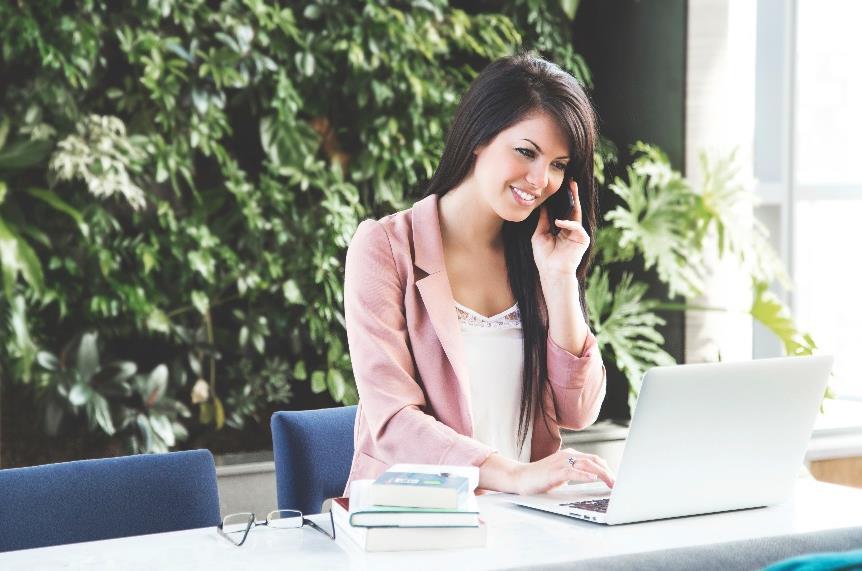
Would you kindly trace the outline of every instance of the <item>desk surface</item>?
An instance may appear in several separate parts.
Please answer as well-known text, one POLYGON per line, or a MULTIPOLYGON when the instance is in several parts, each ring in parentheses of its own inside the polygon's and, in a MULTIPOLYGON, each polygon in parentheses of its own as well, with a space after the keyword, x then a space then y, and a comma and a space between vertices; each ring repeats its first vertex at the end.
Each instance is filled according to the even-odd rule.
POLYGON ((208 569, 266 568, 278 561, 297 569, 380 569, 405 570, 464 568, 478 569, 538 567, 613 556, 706 545, 756 538, 775 537, 850 528, 862 528, 862 491, 808 480, 799 480, 793 499, 773 507, 617 526, 604 526, 538 512, 510 504, 508 495, 496 494, 479 497, 482 516, 488 525, 488 545, 480 549, 366 554, 357 548, 345 550, 322 534, 306 527, 300 530, 273 530, 263 527, 253 529, 245 546, 238 548, 231 545, 209 528, 11 552, 0 554, 0 569, 105 568, 140 569, 208 569))

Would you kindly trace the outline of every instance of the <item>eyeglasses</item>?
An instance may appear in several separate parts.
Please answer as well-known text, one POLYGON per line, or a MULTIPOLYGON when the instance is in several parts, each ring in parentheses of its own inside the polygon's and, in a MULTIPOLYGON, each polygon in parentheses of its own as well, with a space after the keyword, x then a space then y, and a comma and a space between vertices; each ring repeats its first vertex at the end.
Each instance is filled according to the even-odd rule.
POLYGON ((298 529, 307 525, 322 533, 331 539, 335 540, 335 530, 331 511, 330 515, 331 533, 323 529, 319 525, 303 516, 302 512, 295 510, 274 510, 267 515, 265 521, 258 522, 253 512, 238 513, 228 515, 218 524, 217 529, 219 534, 238 547, 243 545, 251 529, 257 526, 267 526, 274 529, 298 529))

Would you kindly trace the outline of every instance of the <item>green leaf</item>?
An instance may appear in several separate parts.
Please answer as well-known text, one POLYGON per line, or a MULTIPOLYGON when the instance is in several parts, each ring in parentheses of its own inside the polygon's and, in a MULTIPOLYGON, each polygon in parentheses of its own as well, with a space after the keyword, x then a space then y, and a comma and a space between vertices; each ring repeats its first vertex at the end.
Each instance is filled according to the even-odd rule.
POLYGON ((171 426, 173 431, 174 435, 176 441, 183 441, 187 440, 189 435, 187 430, 181 423, 177 422, 172 422, 171 426))
POLYGON ((322 13, 321 7, 317 4, 310 4, 303 10, 303 16, 308 19, 312 20, 316 20, 320 18, 322 13))
POLYGON ((38 348, 33 341, 30 332, 29 322, 27 316, 27 305, 23 295, 15 295, 8 306, 8 333, 6 348, 10 355, 18 360, 14 368, 14 373, 24 382, 29 382, 31 373, 32 362, 37 359, 38 348))
POLYGON ((254 346, 258 353, 264 354, 265 348, 265 340, 264 336, 258 333, 252 334, 252 341, 254 346))
POLYGON ((605 219, 618 232, 620 249, 635 248, 643 255, 645 269, 656 268, 659 278, 668 285, 671 297, 678 294, 693 296, 703 291, 706 270, 698 230, 702 222, 699 196, 679 174, 672 170, 668 159, 656 148, 641 144, 633 147, 633 151, 641 153, 632 165, 627 168, 628 182, 618 178, 609 187, 622 200, 622 204, 606 214, 605 219))
POLYGON ((741 270, 751 275, 759 282, 771 282, 777 279, 784 287, 790 288, 790 279, 783 267, 779 256, 769 242, 768 232, 762 223, 752 215, 756 202, 756 197, 740 180, 735 150, 728 155, 711 160, 705 152, 699 154, 701 176, 702 216, 702 234, 714 229, 717 236, 717 250, 720 257, 731 253, 738 260, 741 270))
POLYGON ((203 377, 202 365, 198 355, 193 352, 189 352, 187 356, 188 357, 189 365, 196 377, 200 378, 203 377))
POLYGON ((327 384, 331 397, 337 402, 341 402, 345 394, 346 384, 343 376, 340 370, 334 369, 330 369, 327 376, 327 384))
POLYGON ((6 142, 10 127, 10 122, 8 117, 4 116, 0 121, 0 150, 4 147, 6 142))
POLYGON ((97 393, 93 393, 90 403, 94 414, 95 420, 99 427, 109 436, 115 434, 115 428, 111 416, 108 401, 101 395, 97 393))
POLYGON ((327 378, 325 372, 317 370, 313 372, 311 378, 311 389, 313 393, 317 394, 321 393, 326 390, 327 386, 326 380, 327 378))
POLYGON ((799 331, 792 318, 789 310, 774 293, 768 289, 768 284, 761 282, 754 282, 754 299, 751 309, 751 315, 776 335, 781 341, 787 355, 795 356, 804 355, 812 355, 816 349, 816 345, 810 335, 799 331))
POLYGON ((94 332, 89 332, 82 335, 78 348, 77 354, 76 367, 81 377, 85 382, 89 382, 99 368, 99 353, 97 344, 98 334, 94 332))
POLYGON ((600 349, 604 355, 610 349, 615 364, 628 379, 631 407, 637 397, 644 372, 652 366, 675 364, 674 359, 663 349, 664 339, 657 328, 666 322, 651 310, 656 306, 654 301, 644 299, 647 289, 647 284, 634 281, 631 274, 625 272, 616 288, 611 292, 608 275, 602 268, 595 268, 589 277, 586 300, 592 328, 595 332, 600 349))
POLYGON ((21 274, 30 286, 32 286, 38 293, 44 289, 43 272, 40 260, 34 250, 24 240, 18 240, 19 257, 21 261, 21 274))
POLYGON ((305 76, 310 77, 314 75, 315 67, 315 60, 314 55, 310 52, 298 52, 295 56, 295 62, 297 67, 305 76))
POLYGON ((163 397, 166 391, 169 371, 166 365, 160 364, 152 370, 147 379, 145 403, 147 407, 151 407, 163 397))
POLYGON ((200 404, 199 415, 199 422, 204 425, 208 424, 212 422, 214 418, 214 408, 212 404, 208 401, 200 404))
POLYGON ((295 379, 303 381, 307 379, 307 375, 306 366, 304 361, 299 361, 295 363, 293 370, 293 376, 295 379))
POLYGON ((56 193, 48 190, 36 188, 27 188, 29 194, 51 206, 56 210, 67 215, 73 219, 77 225, 82 235, 87 239, 90 234, 90 230, 88 225, 80 212, 61 199, 56 193))
POLYGON ((295 280, 291 279, 284 282, 282 289, 283 289, 283 294, 287 302, 291 304, 299 304, 303 303, 303 298, 300 290, 295 280))
POLYGON ((214 279, 215 263, 214 261, 208 252, 194 251, 188 254, 188 259, 192 269, 196 271, 205 279, 210 282, 214 279))
POLYGON ((194 62, 193 58, 189 52, 184 48, 180 45, 174 41, 170 41, 165 43, 165 49, 175 54, 188 63, 193 64, 194 62))
POLYGON ((50 140, 39 139, 20 142, 5 147, 0 153, 0 169, 5 170, 18 170, 37 166, 44 163, 47 159, 50 152, 54 145, 50 140))
POLYGON ((225 422, 225 413, 223 404, 221 400, 217 397, 213 399, 215 428, 219 430, 224 426, 225 422))
POLYGON ((172 425, 168 418, 163 415, 151 415, 149 418, 150 425, 156 436, 160 438, 167 447, 171 447, 175 445, 176 441, 172 425))
POLYGON ((579 0, 560 0, 560 4, 561 8, 566 16, 570 20, 574 20, 579 4, 579 0))
POLYGON ((146 325, 149 330, 166 334, 170 333, 171 320, 163 310, 156 308, 154 308, 147 317, 146 321, 146 325))
POLYGON ((205 315, 209 313, 210 304, 209 297, 203 292, 196 290, 191 292, 191 300, 193 305, 198 311, 201 315, 205 315))
POLYGON ((69 403, 76 407, 82 406, 88 403, 95 394, 89 386, 85 384, 78 383, 73 386, 69 393, 68 398, 69 403))
POLYGON ((49 398, 45 410, 45 417, 44 430, 47 435, 53 437, 57 435, 62 420, 64 415, 64 411, 54 398, 49 398))
POLYGON ((0 263, 2 267, 5 293, 11 299, 16 280, 19 272, 35 290, 39 291, 43 290, 43 277, 41 265, 37 256, 31 248, 12 227, 8 225, 0 217, 0 263))
POLYGON ((153 439, 152 430, 147 416, 139 412, 136 417, 136 421, 141 437, 141 448, 143 452, 150 452, 153 448, 153 439))
POLYGON ((36 356, 37 363, 44 368, 50 371, 57 371, 60 367, 60 363, 58 358, 54 354, 44 351, 39 351, 36 356))
POLYGON ((112 385, 114 389, 119 389, 116 394, 125 394, 129 392, 128 381, 137 373, 137 364, 127 361, 116 361, 102 366, 93 376, 91 380, 91 384, 98 387, 102 390, 102 385, 112 385))
POLYGON ((348 385, 346 389, 344 398, 341 401, 343 405, 348 406, 356 405, 359 401, 358 393, 354 385, 348 385))

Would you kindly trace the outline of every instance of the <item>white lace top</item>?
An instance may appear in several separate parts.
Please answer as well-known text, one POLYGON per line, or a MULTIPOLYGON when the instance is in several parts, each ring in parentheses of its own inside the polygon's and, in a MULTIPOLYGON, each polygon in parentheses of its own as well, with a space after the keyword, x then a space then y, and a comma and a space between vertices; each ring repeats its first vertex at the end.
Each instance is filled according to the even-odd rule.
POLYGON ((478 440, 498 450, 500 454, 511 459, 530 462, 532 426, 531 421, 522 450, 518 451, 517 438, 522 390, 523 358, 522 333, 520 315, 517 304, 501 313, 491 317, 486 317, 456 302, 456 309, 465 349, 470 385, 474 436, 478 440))

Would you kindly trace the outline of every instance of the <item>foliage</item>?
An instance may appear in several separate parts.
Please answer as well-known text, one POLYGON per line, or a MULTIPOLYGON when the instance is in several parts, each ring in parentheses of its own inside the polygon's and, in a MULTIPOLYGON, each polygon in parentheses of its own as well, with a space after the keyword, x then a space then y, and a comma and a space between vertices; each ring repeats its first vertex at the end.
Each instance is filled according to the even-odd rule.
POLYGON ((775 280, 789 286, 786 273, 767 240, 766 230, 752 216, 753 196, 738 180, 735 153, 711 160, 701 153, 700 159, 703 182, 698 188, 672 168, 666 155, 654 146, 639 142, 632 147, 633 161, 626 169, 627 180, 618 177, 608 186, 622 202, 604 216, 607 225, 600 227, 595 238, 598 270, 591 275, 586 298, 591 320, 604 355, 614 361, 629 381, 631 406, 636 398, 643 373, 650 366, 672 364, 674 359, 662 349, 664 340, 656 328, 665 322, 655 313, 658 309, 739 311, 739 308, 702 308, 691 305, 690 301, 703 293, 704 279, 709 270, 706 260, 711 252, 717 257, 732 256, 752 283, 753 301, 747 312, 779 337, 788 355, 810 355, 817 348, 811 336, 798 330, 785 306, 767 287, 775 280), (670 296, 681 296, 690 303, 664 303, 644 298, 648 286, 636 279, 625 271, 616 287, 611 290, 607 273, 619 264, 642 264, 645 271, 655 268, 660 281, 667 285, 670 296))
POLYGON ((608 273, 598 266, 590 275, 586 297, 593 328, 603 355, 612 355, 619 370, 628 378, 631 395, 636 396, 644 373, 648 367, 674 364, 674 360, 662 347, 664 340, 657 327, 665 324, 665 320, 658 316, 654 310, 657 304, 654 300, 644 299, 648 285, 642 282, 635 282, 631 273, 624 273, 619 283, 611 291, 608 273))
POLYGON ((57 355, 44 351, 38 353, 37 358, 43 372, 38 375, 38 389, 41 394, 40 404, 44 407, 45 433, 56 437, 67 409, 77 415, 83 413, 91 430, 98 429, 110 436, 120 432, 130 452, 165 452, 187 437, 187 432, 179 421, 180 417, 190 417, 190 412, 184 404, 167 396, 168 368, 163 364, 156 367, 147 375, 139 374, 135 363, 127 361, 100 362, 97 332, 87 332, 57 355))
POLYGON ((51 426, 85 418, 94 431, 113 433, 132 449, 151 450, 172 446, 183 435, 264 422, 269 407, 289 405, 299 390, 328 396, 331 402, 356 403, 341 306, 344 252, 359 220, 405 207, 417 197, 441 153, 445 128, 461 93, 486 62, 532 44, 589 82, 588 68, 569 46, 569 28, 577 2, 519 2, 460 7, 442 0, 338 2, 323 0, 278 5, 258 0, 110 3, 94 0, 0 3, 0 248, 4 293, 0 299, 1 367, 20 382, 37 386, 43 418, 51 426), (56 356, 96 334, 106 361, 151 372, 108 384, 82 374, 76 361, 33 369, 39 354, 56 356), (159 398, 191 408, 164 420, 130 401, 146 401, 150 383, 160 383, 166 369, 168 378, 159 398))
POLYGON ((636 252, 643 256, 645 269, 656 267, 659 279, 668 284, 670 296, 680 294, 691 296, 703 289, 703 277, 706 272, 701 253, 701 240, 697 232, 702 218, 696 215, 698 195, 693 192, 684 178, 677 172, 673 171, 667 158, 659 149, 645 145, 636 145, 633 150, 640 153, 627 169, 628 182, 617 179, 608 187, 622 199, 622 204, 608 213, 605 218, 613 230, 613 244, 631 257, 636 252))

